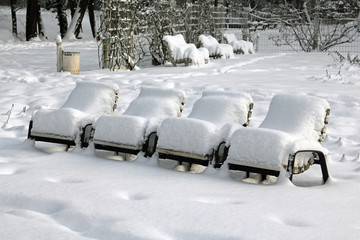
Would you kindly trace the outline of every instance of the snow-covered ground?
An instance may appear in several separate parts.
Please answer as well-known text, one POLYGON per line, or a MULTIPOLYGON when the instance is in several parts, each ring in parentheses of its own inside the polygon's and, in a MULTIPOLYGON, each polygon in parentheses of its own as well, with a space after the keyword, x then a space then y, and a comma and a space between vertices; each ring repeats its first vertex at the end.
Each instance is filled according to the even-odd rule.
MULTIPOLYGON (((56 72, 56 19, 50 13, 45 17, 50 40, 45 42, 19 42, 11 40, 8 20, 0 19, 0 61, 0 239, 214 239, 358 239, 360 235, 360 125, 360 69, 349 65, 341 66, 325 53, 257 53, 253 55, 238 55, 232 59, 218 59, 200 67, 168 66, 152 67, 145 62, 137 72, 113 72, 98 69, 97 54, 97 44, 85 34, 90 32, 84 23, 85 40, 64 43, 65 50, 81 52, 80 76, 56 72), (115 161, 95 153, 93 148, 84 149, 76 148, 69 152, 61 151, 62 145, 26 141, 29 121, 34 111, 41 109, 57 109, 65 102, 77 81, 116 83, 120 89, 117 114, 121 114, 138 94, 142 86, 164 87, 182 89, 188 96, 182 117, 188 116, 196 99, 200 97, 203 90, 228 90, 251 94, 255 104, 249 127, 257 127, 265 117, 272 97, 279 93, 302 93, 323 98, 329 102, 331 107, 330 121, 324 145, 329 151, 328 166, 331 177, 325 185, 319 185, 312 179, 321 177, 319 168, 313 165, 307 173, 294 177, 297 187, 282 176, 274 185, 256 185, 235 181, 229 177, 226 167, 218 171, 210 168, 201 174, 182 173, 158 167, 156 154, 148 160, 140 153, 134 162, 115 161)), ((1 14, 8 13, 6 8, 1 14)))

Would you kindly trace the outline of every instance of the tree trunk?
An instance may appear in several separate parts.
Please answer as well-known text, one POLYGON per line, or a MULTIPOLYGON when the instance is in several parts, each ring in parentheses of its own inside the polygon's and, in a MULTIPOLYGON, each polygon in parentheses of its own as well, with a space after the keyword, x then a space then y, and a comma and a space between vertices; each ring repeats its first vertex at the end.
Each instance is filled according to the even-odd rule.
POLYGON ((89 0, 88 10, 89 18, 90 23, 93 37, 95 38, 97 33, 96 23, 94 10, 95 8, 95 0, 89 0))
POLYGON ((17 30, 17 26, 16 9, 16 4, 17 0, 11 0, 11 8, 12 24, 12 33, 14 38, 18 38, 17 30))
POLYGON ((307 23, 311 24, 309 23, 311 23, 311 19, 309 14, 308 11, 307 4, 312 0, 306 0, 305 2, 304 0, 303 6, 304 12, 306 19, 307 23))
POLYGON ((78 38, 81 28, 81 23, 83 19, 86 9, 88 5, 89 0, 79 0, 78 5, 75 12, 71 22, 68 30, 64 38, 67 39, 69 39, 78 38))
MULTIPOLYGON (((359 33, 360 31, 360 11, 359 11, 357 20, 358 22, 357 27, 359 33)), ((357 3, 358 8, 360 8, 360 0, 358 0, 357 3)))
POLYGON ((48 39, 47 35, 46 37, 46 32, 44 23, 41 16, 40 6, 39 9, 37 18, 38 22, 37 21, 38 27, 39 37, 42 39, 48 39))
POLYGON ((86 10, 89 4, 89 0, 79 0, 79 4, 78 6, 79 10, 78 10, 80 15, 77 22, 76 21, 75 32, 74 31, 76 38, 79 38, 82 31, 82 21, 86 10))
POLYGON ((319 10, 320 6, 319 5, 319 1, 317 0, 315 0, 315 10, 313 23, 314 27, 313 45, 313 50, 321 50, 319 49, 320 31, 320 15, 319 10))
POLYGON ((250 19, 250 15, 251 9, 250 4, 248 7, 244 7, 244 17, 243 24, 242 35, 242 39, 246 41, 250 41, 250 24, 249 26, 250 19))
MULTIPOLYGON (((69 0, 68 3, 68 7, 70 8, 71 14, 71 19, 73 19, 75 14, 77 10, 78 5, 78 1, 81 1, 79 0, 69 0)), ((82 27, 80 24, 80 31, 82 31, 82 27)), ((71 27, 70 25, 69 29, 71 27)), ((71 26, 71 23, 70 24, 71 26)))
POLYGON ((70 9, 71 13, 71 17, 72 19, 74 15, 77 7, 77 3, 76 0, 69 0, 68 3, 68 8, 70 9))
POLYGON ((66 13, 65 0, 58 0, 56 5, 57 9, 57 15, 60 29, 60 33, 62 38, 65 36, 68 26, 66 13))
POLYGON ((27 6, 26 21, 26 40, 28 41, 32 39, 37 37, 38 35, 37 27, 38 19, 40 8, 38 1, 39 0, 28 0, 27 6))

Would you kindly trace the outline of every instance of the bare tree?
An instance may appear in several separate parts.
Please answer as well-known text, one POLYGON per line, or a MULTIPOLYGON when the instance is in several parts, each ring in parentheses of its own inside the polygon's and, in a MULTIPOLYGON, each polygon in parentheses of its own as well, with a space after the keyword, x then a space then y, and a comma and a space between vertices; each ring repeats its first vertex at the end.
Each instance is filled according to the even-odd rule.
POLYGON ((226 11, 224 6, 219 3, 215 3, 211 4, 207 1, 197 1, 191 4, 187 3, 184 8, 185 12, 183 15, 185 16, 186 36, 186 42, 198 42, 198 37, 202 34, 210 34, 217 38, 221 39, 221 34, 218 30, 225 27, 222 25, 225 21, 221 20, 225 17, 226 11))
POLYGON ((75 29, 74 28, 74 33, 76 37, 77 38, 81 38, 80 34, 82 31, 82 21, 87 8, 89 3, 89 0, 79 0, 78 6, 76 12, 76 14, 79 14, 79 16, 76 22, 75 29))
POLYGON ((95 16, 95 0, 89 0, 88 7, 88 11, 90 24, 92 32, 93 37, 95 38, 97 33, 96 23, 95 16))
POLYGON ((40 8, 38 0, 28 0, 26 18, 26 40, 28 41, 34 38, 38 37, 38 28, 37 30, 38 24, 38 18, 40 10, 40 8))
POLYGON ((338 1, 303 0, 303 9, 298 9, 289 4, 284 7, 284 13, 292 16, 291 18, 282 16, 279 16, 279 19, 282 23, 282 27, 279 35, 271 37, 279 45, 288 45, 294 48, 297 44, 304 51, 308 52, 316 50, 317 51, 326 51, 335 46, 345 43, 350 43, 356 40, 359 35, 357 29, 359 22, 355 20, 359 13, 359 6, 353 5, 350 5, 355 3, 348 0, 338 1), (311 8, 308 4, 312 3, 311 8))
MULTIPOLYGON (((97 33, 95 15, 94 10, 95 12, 95 0, 79 0, 76 9, 72 14, 72 20, 70 24, 69 28, 65 36, 65 38, 82 38, 81 34, 82 32, 82 21, 86 11, 86 9, 88 9, 89 15, 89 19, 91 27, 93 37, 95 38, 97 33)), ((73 0, 72 1, 70 6, 73 7, 73 0)))
POLYGON ((103 10, 105 13, 105 17, 102 21, 99 32, 100 31, 103 38, 103 68, 108 68, 112 70, 125 68, 131 70, 135 70, 138 64, 143 58, 145 55, 145 49, 144 47, 146 39, 144 35, 147 28, 146 21, 146 8, 149 4, 148 0, 130 0, 126 1, 108 0, 104 2, 103 10))
POLYGON ((41 13, 40 6, 39 9, 37 13, 37 21, 39 37, 42 39, 48 39, 47 35, 46 34, 45 26, 42 18, 41 13))
POLYGON ((57 0, 56 4, 57 14, 58 21, 60 29, 60 33, 62 38, 64 37, 67 31, 68 25, 66 12, 66 0, 57 0))
POLYGON ((148 37, 149 47, 150 53, 152 57, 152 64, 155 65, 164 64, 166 60, 166 52, 167 48, 162 40, 165 35, 172 35, 181 32, 185 23, 183 16, 183 10, 177 6, 174 0, 160 0, 148 8, 147 12, 148 16, 145 18, 148 20, 147 25, 149 26, 148 31, 149 35, 148 37))
POLYGON ((18 38, 17 27, 17 23, 16 10, 17 12, 16 6, 17 0, 11 0, 11 8, 12 24, 12 33, 14 38, 18 38))
POLYGON ((32 39, 37 37, 41 37, 43 39, 47 39, 45 28, 44 24, 42 20, 39 2, 39 0, 28 0, 27 2, 26 23, 26 40, 28 41, 32 39))
POLYGON ((71 23, 65 36, 65 38, 69 39, 76 38, 81 38, 79 35, 81 31, 81 25, 88 3, 89 0, 79 0, 78 3, 77 7, 72 17, 71 23))

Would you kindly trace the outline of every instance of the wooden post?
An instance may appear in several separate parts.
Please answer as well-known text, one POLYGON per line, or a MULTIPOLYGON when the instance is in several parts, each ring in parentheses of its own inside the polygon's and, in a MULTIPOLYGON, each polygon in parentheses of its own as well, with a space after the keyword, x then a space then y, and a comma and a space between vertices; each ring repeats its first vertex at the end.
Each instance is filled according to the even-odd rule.
POLYGON ((102 39, 102 69, 109 68, 110 66, 110 43, 111 39, 109 38, 105 38, 107 39, 102 39))
POLYGON ((56 39, 57 51, 57 72, 61 72, 62 71, 62 67, 63 63, 62 64, 63 56, 63 49, 61 45, 62 44, 62 40, 60 35, 58 35, 56 39))

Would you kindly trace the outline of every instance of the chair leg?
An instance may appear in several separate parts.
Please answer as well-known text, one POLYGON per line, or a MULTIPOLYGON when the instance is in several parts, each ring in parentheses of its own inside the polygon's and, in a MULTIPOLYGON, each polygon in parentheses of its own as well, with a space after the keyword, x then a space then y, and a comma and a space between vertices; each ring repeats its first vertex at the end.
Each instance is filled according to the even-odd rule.
POLYGON ((319 151, 314 151, 307 150, 303 151, 299 151, 297 152, 293 155, 290 154, 289 156, 288 167, 287 171, 290 173, 290 179, 292 182, 293 171, 294 163, 296 155, 297 154, 301 152, 312 152, 318 156, 318 159, 314 159, 314 163, 317 164, 319 164, 321 168, 323 181, 323 184, 325 184, 329 177, 329 173, 328 170, 326 160, 324 153, 319 151))
POLYGON ((29 124, 28 133, 27 139, 28 137, 28 139, 32 139, 31 136, 31 130, 33 126, 33 121, 31 120, 29 124))
POLYGON ((69 144, 67 144, 65 150, 66 151, 68 151, 69 150, 71 145, 69 144))
POLYGON ((215 161, 214 168, 221 168, 221 167, 225 161, 227 157, 228 153, 229 147, 226 147, 226 143, 224 142, 222 142, 219 146, 217 150, 215 152, 215 161))
POLYGON ((81 148, 86 148, 90 145, 89 144, 91 138, 91 135, 93 131, 92 124, 88 124, 82 129, 81 140, 81 148))
POLYGON ((144 151, 145 153, 145 157, 150 157, 155 153, 156 149, 157 141, 158 141, 158 137, 156 133, 157 132, 152 132, 149 136, 144 146, 143 152, 144 151))
POLYGON ((294 155, 290 154, 289 153, 288 162, 287 169, 286 169, 289 174, 290 174, 289 176, 289 180, 292 181, 293 177, 293 172, 294 164, 296 153, 294 155))
POLYGON ((267 175, 265 174, 261 174, 261 181, 264 181, 266 179, 267 175))
POLYGON ((327 167, 325 155, 321 152, 318 152, 319 159, 318 162, 320 164, 323 177, 323 183, 325 184, 329 177, 328 169, 327 167))

